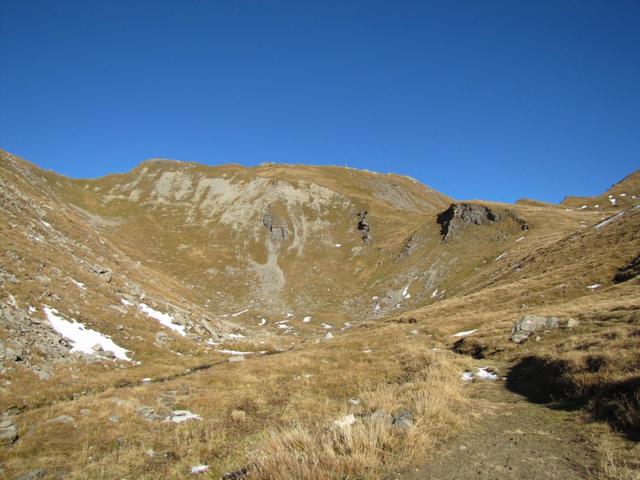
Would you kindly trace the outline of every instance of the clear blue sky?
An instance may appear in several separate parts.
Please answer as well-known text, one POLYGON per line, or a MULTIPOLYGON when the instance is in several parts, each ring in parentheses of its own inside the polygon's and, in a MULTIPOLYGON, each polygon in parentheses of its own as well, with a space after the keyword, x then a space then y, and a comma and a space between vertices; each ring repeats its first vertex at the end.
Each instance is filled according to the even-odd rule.
POLYGON ((640 0, 570 1, 340 1, 70 0, 0 0, 0 147, 68 176, 89 177, 128 170, 150 156, 199 161, 206 164, 275 162, 344 165, 407 174, 454 197, 512 201, 523 196, 558 202, 566 194, 596 194, 640 166, 640 0))

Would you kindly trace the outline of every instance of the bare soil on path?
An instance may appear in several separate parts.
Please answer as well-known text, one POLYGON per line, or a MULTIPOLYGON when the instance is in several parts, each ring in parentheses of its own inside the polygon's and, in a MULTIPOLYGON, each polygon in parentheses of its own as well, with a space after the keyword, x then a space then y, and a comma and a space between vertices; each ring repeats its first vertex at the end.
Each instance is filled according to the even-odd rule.
POLYGON ((590 478, 589 472, 594 470, 597 462, 596 452, 589 447, 589 426, 580 422, 579 413, 554 408, 549 405, 533 403, 523 396, 507 390, 505 380, 493 381, 476 380, 469 386, 473 400, 478 402, 470 419, 471 425, 441 453, 431 463, 407 473, 387 476, 388 479, 409 480, 549 480, 553 479, 574 480, 590 478))

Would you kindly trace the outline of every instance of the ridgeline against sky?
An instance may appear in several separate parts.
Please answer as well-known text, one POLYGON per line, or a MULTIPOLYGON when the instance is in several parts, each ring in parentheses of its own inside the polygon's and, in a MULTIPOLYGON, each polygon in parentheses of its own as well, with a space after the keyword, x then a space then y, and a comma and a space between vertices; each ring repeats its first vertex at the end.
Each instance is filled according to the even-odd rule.
POLYGON ((0 147, 68 176, 91 177, 129 170, 146 158, 160 157, 199 161, 206 164, 275 162, 342 165, 410 175, 453 197, 512 201, 521 196, 557 202, 566 194, 587 195, 598 193, 638 167, 640 155, 640 3, 631 1, 461 2, 341 2, 75 1, 0 0, 0 147))

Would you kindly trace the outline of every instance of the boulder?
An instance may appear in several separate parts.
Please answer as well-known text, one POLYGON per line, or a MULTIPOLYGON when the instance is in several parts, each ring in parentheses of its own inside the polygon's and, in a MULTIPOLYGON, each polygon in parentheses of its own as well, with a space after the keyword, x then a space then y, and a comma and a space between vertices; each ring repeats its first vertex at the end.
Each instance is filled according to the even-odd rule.
POLYGON ((525 342, 535 331, 554 329, 559 328, 560 322, 556 317, 546 317, 530 315, 526 315, 514 324, 510 338, 514 342, 519 344, 525 342))
POLYGON ((401 410, 393 416, 392 425, 396 428, 403 430, 410 428, 413 424, 411 411, 407 410, 401 410))
POLYGON ((46 422, 50 424, 52 423, 61 424, 72 424, 76 421, 75 420, 72 416, 68 415, 60 415, 46 422))
POLYGON ((0 444, 7 446, 13 444, 18 438, 18 433, 17 428, 13 420, 9 419, 0 420, 0 444))

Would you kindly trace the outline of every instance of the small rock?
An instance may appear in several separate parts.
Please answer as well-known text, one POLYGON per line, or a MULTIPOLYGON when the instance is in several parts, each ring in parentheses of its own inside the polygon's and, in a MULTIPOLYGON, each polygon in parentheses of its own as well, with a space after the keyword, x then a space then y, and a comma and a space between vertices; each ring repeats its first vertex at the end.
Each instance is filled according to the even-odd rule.
POLYGON ((413 424, 411 411, 407 410, 400 410, 393 418, 392 425, 399 429, 405 430, 411 427, 413 424))
POLYGON ((371 414, 369 418, 372 422, 376 422, 384 424, 391 424, 393 423, 393 419, 392 415, 391 415, 384 410, 377 410, 371 414))
POLYGON ((222 476, 222 480, 240 480, 245 479, 248 473, 248 469, 246 467, 235 471, 226 473, 222 476))
POLYGON ((17 428, 13 420, 9 419, 4 419, 0 421, 0 443, 7 446, 13 444, 18 438, 18 433, 17 428))
POLYGON ((46 472, 43 468, 39 468, 37 469, 31 470, 15 478, 17 479, 14 480, 35 480, 40 479, 45 477, 46 472))
POLYGON ((75 420, 72 416, 68 415, 59 415, 59 416, 49 420, 45 423, 67 424, 71 424, 75 422, 75 420))
POLYGON ((578 326, 579 322, 578 320, 571 318, 567 318, 569 319, 564 319, 560 321, 559 326, 560 328, 567 329, 574 328, 578 326))

